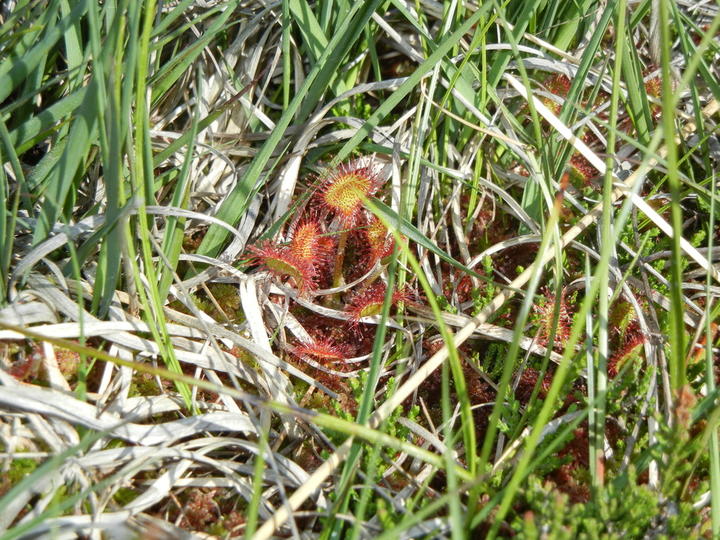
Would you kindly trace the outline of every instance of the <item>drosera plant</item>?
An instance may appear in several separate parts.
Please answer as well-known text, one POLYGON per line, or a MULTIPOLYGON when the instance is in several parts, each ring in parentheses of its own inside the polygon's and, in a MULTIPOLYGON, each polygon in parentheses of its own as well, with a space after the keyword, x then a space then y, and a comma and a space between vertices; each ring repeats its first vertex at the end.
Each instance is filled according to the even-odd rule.
POLYGON ((536 339, 539 344, 546 345, 552 340, 553 348, 561 350, 568 339, 573 321, 573 313, 571 304, 563 289, 558 299, 548 287, 543 287, 540 297, 533 307, 532 323, 537 327, 536 339))
POLYGON ((612 305, 610 313, 610 327, 615 330, 611 337, 612 343, 612 353, 608 360, 608 377, 614 378, 626 364, 642 357, 643 349, 643 344, 646 338, 643 334, 639 322, 632 306, 625 299, 620 299, 612 305))
POLYGON ((332 338, 325 337, 323 338, 315 338, 311 341, 307 343, 303 343, 296 346, 291 349, 292 353, 301 358, 308 358, 320 361, 323 363, 335 363, 347 358, 346 348, 341 345, 336 344, 332 338))
POLYGON ((282 280, 289 278, 289 285, 302 294, 309 293, 318 288, 319 283, 326 284, 331 274, 331 286, 338 287, 343 280, 345 256, 349 234, 360 233, 366 238, 364 249, 376 259, 388 254, 388 233, 377 219, 365 209, 364 201, 378 192, 384 184, 379 165, 372 157, 363 157, 327 169, 314 180, 310 197, 302 212, 288 227, 286 242, 267 240, 249 247, 252 262, 260 265, 282 280))
POLYGON ((379 262, 387 262, 394 249, 394 241, 386 227, 381 220, 374 215, 364 215, 361 222, 352 230, 348 237, 345 254, 345 262, 347 272, 344 276, 345 280, 352 281, 359 278, 371 270, 379 262))
MULTIPOLYGON (((364 156, 329 168, 310 178, 309 195, 300 212, 286 228, 284 239, 262 241, 249 247, 249 263, 267 271, 302 302, 291 301, 290 310, 306 330, 309 337, 287 346, 291 359, 300 360, 303 369, 319 364, 330 370, 321 373, 312 369, 313 374, 332 387, 345 387, 341 380, 332 380, 332 371, 348 371, 344 361, 349 358, 368 354, 372 343, 372 326, 362 319, 380 314, 388 290, 383 276, 394 242, 383 222, 368 210, 364 201, 376 195, 381 197, 385 182, 382 165, 376 157, 364 156), (336 309, 339 318, 333 319, 312 311, 313 304, 336 309)), ((394 307, 413 298, 408 284, 389 293, 394 307)))
POLYGON ((333 287, 339 287, 343 281, 343 268, 348 237, 351 231, 357 226, 361 220, 369 221, 369 215, 365 205, 366 200, 377 193, 384 183, 378 164, 369 157, 363 157, 340 165, 327 171, 319 177, 319 185, 314 193, 311 205, 316 206, 322 215, 332 219, 329 225, 329 230, 338 234, 337 247, 334 261, 332 283, 333 287))

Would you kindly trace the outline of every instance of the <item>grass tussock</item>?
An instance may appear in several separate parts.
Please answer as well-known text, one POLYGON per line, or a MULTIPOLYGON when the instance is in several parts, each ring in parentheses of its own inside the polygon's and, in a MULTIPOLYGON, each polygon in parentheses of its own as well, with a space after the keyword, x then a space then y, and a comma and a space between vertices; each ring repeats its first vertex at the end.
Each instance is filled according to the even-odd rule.
POLYGON ((8 1, 0 7, 0 462, 0 540, 19 538, 528 538, 713 538, 720 535, 720 449, 718 443, 718 203, 720 10, 707 2, 413 2, 249 1, 112 2, 8 1))

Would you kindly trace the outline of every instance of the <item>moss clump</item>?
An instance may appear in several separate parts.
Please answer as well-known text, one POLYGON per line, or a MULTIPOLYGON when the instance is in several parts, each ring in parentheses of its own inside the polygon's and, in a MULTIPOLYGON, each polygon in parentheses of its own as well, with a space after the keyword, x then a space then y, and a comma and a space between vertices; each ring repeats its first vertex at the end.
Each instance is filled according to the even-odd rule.
POLYGON ((0 495, 3 495, 19 482, 32 473, 38 466, 38 464, 36 460, 29 458, 17 458, 12 460, 9 468, 6 474, 2 480, 0 480, 0 495))
POLYGON ((130 488, 122 487, 117 490, 113 498, 113 499, 118 505, 123 507, 127 505, 133 501, 139 495, 136 491, 130 488))

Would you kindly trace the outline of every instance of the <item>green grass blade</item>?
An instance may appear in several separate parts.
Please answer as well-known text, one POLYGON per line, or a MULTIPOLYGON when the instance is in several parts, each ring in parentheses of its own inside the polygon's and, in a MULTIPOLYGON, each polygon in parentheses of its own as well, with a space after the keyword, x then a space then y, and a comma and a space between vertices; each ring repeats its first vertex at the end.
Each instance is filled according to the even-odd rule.
POLYGON ((312 57, 313 61, 317 61, 322 55, 322 51, 328 47, 328 40, 313 12, 309 4, 303 0, 288 0, 288 6, 296 24, 300 30, 306 45, 312 57))
POLYGON ((9 142, 18 149, 18 153, 22 153, 44 138, 60 123, 66 121, 83 102, 87 92, 87 87, 82 87, 36 114, 31 116, 24 120, 9 132, 9 142))
MULTIPOLYGON (((712 531, 713 537, 720 537, 720 442, 718 436, 717 429, 713 429, 710 433, 708 447, 709 451, 712 531)), ((705 312, 705 379, 708 389, 708 395, 712 394, 716 387, 715 382, 715 365, 711 346, 715 332, 713 332, 711 315, 708 302, 705 312)), ((710 205, 710 213, 708 227, 710 231, 715 229, 716 204, 713 196, 710 205)), ((712 280, 709 272, 706 277, 706 289, 709 299, 712 280)), ((711 253, 713 248, 713 234, 708 234, 708 252, 711 253)), ((713 195, 715 193, 717 176, 713 173, 712 188, 713 195)))
POLYGON ((336 161, 339 162, 346 158, 371 131, 391 112, 393 108, 413 90, 427 73, 449 52, 466 33, 489 9, 489 4, 485 4, 466 20, 437 47, 400 86, 376 110, 366 121, 360 129, 345 143, 336 156, 336 161))
MULTIPOLYGON (((518 10, 520 13, 517 20, 513 21, 513 28, 512 32, 514 39, 513 41, 517 42, 526 30, 528 25, 532 19, 542 2, 535 0, 528 2, 523 2, 522 9, 518 10)), ((495 57, 488 74, 488 86, 491 88, 496 88, 501 79, 509 61, 512 55, 512 51, 500 51, 495 57)))
MULTIPOLYGON (((146 98, 143 90, 138 90, 134 117, 135 165, 132 177, 135 191, 140 199, 137 218, 136 234, 126 234, 128 257, 132 266, 136 289, 144 309, 145 319, 161 352, 164 361, 171 371, 180 374, 182 370, 171 343, 162 309, 163 303, 158 287, 158 280, 152 255, 151 234, 148 216, 145 210, 145 204, 154 198, 152 159, 150 145, 146 98), (140 277, 142 273, 139 268, 134 255, 135 248, 131 240, 139 236, 142 257, 145 269, 146 283, 143 283, 140 277)), ((136 89, 146 89, 148 75, 149 55, 149 45, 155 10, 155 1, 149 0, 146 5, 140 33, 136 73, 136 89)), ((187 384, 183 382, 176 382, 176 386, 189 410, 194 410, 191 393, 187 384)))
MULTIPOLYGON (((306 78, 304 83, 278 121, 275 128, 253 161, 244 178, 227 197, 219 209, 216 217, 232 224, 237 222, 244 213, 251 199, 253 192, 257 189, 259 180, 265 166, 281 140, 293 118, 301 122, 316 104, 319 97, 332 79, 333 66, 343 57, 358 35, 381 1, 372 0, 356 18, 356 14, 363 6, 359 3, 355 3, 329 42, 326 50, 306 78), (351 36, 348 32, 350 28, 360 28, 351 36), (306 104, 303 109, 299 109, 304 100, 306 104)), ((213 226, 206 235, 198 251, 202 255, 216 256, 229 234, 223 229, 213 226)))
MULTIPOLYGON (((163 240, 162 249, 170 266, 165 266, 162 261, 158 272, 160 276, 159 293, 161 299, 166 298, 179 258, 184 237, 184 229, 185 219, 169 216, 166 223, 165 234, 163 240)), ((198 130, 198 116, 199 112, 196 106, 190 130, 190 140, 180 173, 176 181, 171 204, 177 208, 186 208, 190 193, 190 167, 194 157, 194 143, 198 130)), ((198 75, 198 87, 202 88, 198 75)))
POLYGON ((659 2, 659 9, 661 40, 662 104, 663 128, 667 152, 668 178, 671 200, 671 224, 673 229, 670 282, 678 285, 670 289, 671 306, 668 332, 671 350, 668 359, 672 390, 677 391, 686 383, 685 354, 685 331, 683 317, 685 309, 681 288, 679 284, 683 283, 683 252, 681 248, 680 241, 683 236, 682 215, 682 204, 678 171, 678 151, 675 139, 675 102, 672 79, 670 46, 672 42, 670 20, 667 3, 659 2))
POLYGON ((636 48, 628 46, 622 50, 622 68, 624 81, 626 85, 628 97, 628 111, 632 120, 638 136, 639 142, 645 146, 649 143, 653 129, 653 123, 646 91, 640 62, 636 48))
MULTIPOLYGON (((4 101, 16 87, 23 83, 31 72, 47 58, 49 52, 64 35, 71 28, 82 18, 87 8, 86 2, 78 2, 70 13, 55 25, 50 26, 48 31, 39 42, 23 55, 22 59, 11 57, 7 58, 0 63, 0 103, 4 101)), ((47 9, 49 15, 58 9, 58 1, 54 1, 47 9)))
MULTIPOLYGON (((373 410, 376 389, 381 375, 383 364, 383 350, 394 289, 394 281, 395 269, 391 268, 387 287, 380 315, 381 319, 377 327, 374 339, 369 371, 367 377, 367 382, 362 394, 356 418, 356 422, 360 425, 366 424, 373 410)), ((344 466, 336 490, 338 511, 343 513, 347 512, 351 496, 350 483, 353 479, 356 471, 360 464, 363 448, 358 442, 354 442, 344 466)), ((329 538, 341 536, 343 529, 343 521, 331 522, 327 529, 329 538)), ((360 533, 356 526, 352 533, 353 537, 360 533)), ((393 260, 391 267, 396 264, 393 260)), ((396 258, 395 252, 392 259, 396 258)), ((361 512, 358 517, 363 517, 361 512)))
POLYGON ((75 176, 81 164, 85 159, 96 139, 98 127, 98 105, 100 97, 100 89, 98 79, 100 75, 96 74, 88 85, 86 99, 80 106, 69 130, 65 145, 56 161, 50 165, 50 169, 45 178, 36 178, 34 183, 43 183, 47 185, 44 193, 45 201, 32 239, 36 244, 45 239, 66 207, 68 195, 71 195, 71 187, 76 180, 75 176))
POLYGON ((373 209, 381 219, 392 224, 397 224, 397 230, 402 235, 436 255, 446 262, 468 274, 479 279, 487 280, 487 277, 477 273, 455 259, 438 247, 424 235, 411 223, 403 219, 392 209, 377 199, 372 200, 373 209))
POLYGON ((223 31, 227 22, 232 15, 237 2, 235 1, 223 5, 222 9, 217 8, 219 14, 212 22, 203 33, 200 38, 174 56, 171 61, 162 66, 148 81, 153 90, 152 102, 156 103, 188 70, 209 43, 219 33, 223 31))
POLYGON ((620 91, 620 75, 624 66, 624 55, 627 49, 633 49, 632 45, 626 46, 625 37, 625 20, 626 4, 625 0, 619 0, 617 7, 616 27, 618 34, 615 50, 615 63, 613 74, 613 89, 611 97, 610 122, 608 137, 608 146, 610 154, 607 158, 603 190, 603 209, 601 225, 601 233, 602 243, 600 253, 601 261, 608 261, 608 264, 601 264, 600 269, 594 278, 599 281, 598 319, 599 323, 598 334, 597 363, 595 368, 597 408, 595 414, 595 436, 593 452, 596 458, 594 481, 594 487, 601 489, 605 482, 605 469, 604 452, 608 367, 610 334, 609 323, 609 261, 614 255, 614 244, 611 240, 613 236, 613 210, 612 205, 613 175, 616 165, 614 153, 616 138, 620 91))

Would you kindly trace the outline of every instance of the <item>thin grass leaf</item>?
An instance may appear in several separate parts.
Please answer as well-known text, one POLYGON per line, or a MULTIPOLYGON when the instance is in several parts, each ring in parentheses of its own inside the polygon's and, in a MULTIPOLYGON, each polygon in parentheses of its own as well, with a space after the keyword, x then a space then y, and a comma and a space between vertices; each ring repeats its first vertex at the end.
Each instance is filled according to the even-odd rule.
MULTIPOLYGON (((170 267, 163 265, 157 270, 160 276, 159 293, 160 298, 166 298, 179 258, 182 247, 185 220, 170 216, 167 221, 162 246, 162 250, 170 267)), ((178 208, 185 208, 189 199, 190 185, 190 173, 191 165, 194 155, 194 143, 197 135, 199 110, 196 106, 190 130, 190 138, 185 159, 175 186, 172 199, 172 206, 178 208)), ((201 86, 199 73, 197 79, 198 86, 201 86)))
MULTIPOLYGON (((682 253, 681 240, 683 236, 680 184, 677 166, 678 154, 675 138, 675 114, 671 68, 670 41, 670 19, 667 5, 662 2, 658 5, 661 34, 662 105, 664 134, 668 165, 668 180, 671 198, 672 249, 671 268, 671 281, 677 284, 682 283, 682 253)), ((668 358, 672 389, 677 392, 686 383, 685 346, 685 332, 683 317, 685 307, 679 287, 673 287, 670 292, 671 304, 669 331, 671 352, 668 358)))
POLYGON ((153 91, 151 102, 155 103, 165 95, 168 91, 188 70, 209 43, 220 32, 225 28, 226 23, 233 13, 238 1, 233 1, 215 9, 220 13, 208 26, 199 39, 173 56, 172 60, 161 67, 157 72, 153 73, 147 82, 152 87, 153 91))
POLYGON ((401 100, 405 98, 410 91, 415 88, 425 75, 440 61, 474 24, 476 24, 489 8, 489 4, 485 4, 471 16, 451 34, 441 42, 438 46, 427 58, 383 103, 366 121, 353 137, 348 140, 338 152, 335 161, 340 162, 346 158, 356 147, 379 123, 401 100))
MULTIPOLYGON (((78 2, 67 16, 61 18, 57 24, 48 26, 48 31, 37 44, 23 53, 22 59, 11 57, 6 58, 0 64, 0 102, 4 101, 16 87, 23 83, 31 72, 47 58, 49 52, 64 35, 71 28, 82 18, 87 8, 87 2, 78 2)), ((59 1, 55 0, 47 7, 46 16, 51 19, 59 8, 59 1)))
POLYGON ((628 101, 628 111, 632 120, 638 136, 639 142, 645 146, 649 143, 653 129, 653 123, 643 77, 641 66, 636 47, 628 46, 622 49, 622 69, 624 82, 627 89, 628 101))
POLYGON ((54 163, 49 164, 50 168, 45 178, 34 177, 34 183, 42 183, 46 185, 44 193, 45 199, 37 227, 33 236, 34 242, 38 243, 46 238, 57 221, 61 217, 73 184, 76 180, 75 176, 80 165, 86 158, 97 136, 97 114, 99 99, 99 82, 95 75, 88 86, 86 99, 80 106, 68 132, 65 145, 54 163))
MULTIPOLYGON (((330 83, 334 75, 334 67, 345 55, 360 33, 364 25, 370 18, 381 2, 375 0, 364 7, 359 3, 354 4, 346 15, 328 44, 321 57, 307 76, 304 83, 278 121, 275 128, 253 161, 242 182, 238 184, 224 201, 217 213, 217 217, 229 223, 236 223, 248 207, 253 192, 257 189, 258 181, 264 168, 293 118, 297 121, 303 121, 317 102, 318 98, 330 83), (351 34, 348 34, 349 29, 353 29, 351 34), (303 101, 305 105, 301 108, 303 101)), ((201 255, 216 255, 227 237, 227 233, 216 228, 210 228, 199 249, 201 255)))
POLYGON ((443 260, 467 274, 480 279, 487 279, 486 277, 479 274, 456 260, 439 248, 416 228, 414 225, 401 218, 397 213, 377 199, 372 199, 372 206, 378 216, 388 223, 397 224, 397 230, 401 235, 406 237, 431 252, 435 254, 443 260))
POLYGON ((310 6, 303 0, 288 0, 288 5, 290 12, 293 16, 294 21, 303 36, 305 44, 312 57, 313 61, 318 61, 322 54, 322 51, 326 49, 328 45, 328 40, 313 12, 310 6))

